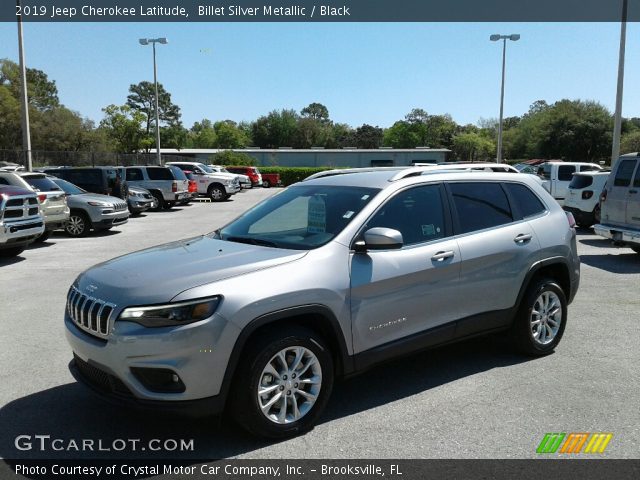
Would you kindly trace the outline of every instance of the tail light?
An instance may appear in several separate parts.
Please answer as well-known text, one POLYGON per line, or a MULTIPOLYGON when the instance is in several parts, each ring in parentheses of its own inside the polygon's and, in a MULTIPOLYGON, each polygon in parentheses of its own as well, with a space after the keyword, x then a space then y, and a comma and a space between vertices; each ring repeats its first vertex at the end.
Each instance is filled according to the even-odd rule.
POLYGON ((591 198, 592 197, 594 192, 586 190, 582 192, 582 199, 586 200, 591 198))
POLYGON ((576 222, 574 217, 572 213, 567 211, 565 211, 570 228, 575 228, 576 226, 576 222))
POLYGON ((40 194, 38 195, 38 199, 41 205, 43 203, 46 201, 47 197, 45 194, 40 194))
POLYGON ((172 184, 172 191, 173 193, 177 192, 178 188, 177 183, 175 180, 172 184))
POLYGON ((607 191, 605 187, 602 192, 600 196, 600 202, 605 202, 607 197, 607 191))

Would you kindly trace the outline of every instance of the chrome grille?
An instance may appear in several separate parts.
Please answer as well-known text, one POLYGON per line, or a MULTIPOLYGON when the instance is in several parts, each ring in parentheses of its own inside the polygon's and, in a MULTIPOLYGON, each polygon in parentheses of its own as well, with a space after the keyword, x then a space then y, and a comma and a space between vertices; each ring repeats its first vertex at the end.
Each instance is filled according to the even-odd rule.
POLYGON ((104 301, 81 293, 78 289, 72 286, 68 292, 67 301, 67 312, 70 318, 78 327, 92 335, 102 338, 107 338, 112 324, 112 315, 116 305, 104 301))
POLYGON ((127 210, 128 207, 126 203, 114 203, 114 207, 115 211, 120 211, 127 210))

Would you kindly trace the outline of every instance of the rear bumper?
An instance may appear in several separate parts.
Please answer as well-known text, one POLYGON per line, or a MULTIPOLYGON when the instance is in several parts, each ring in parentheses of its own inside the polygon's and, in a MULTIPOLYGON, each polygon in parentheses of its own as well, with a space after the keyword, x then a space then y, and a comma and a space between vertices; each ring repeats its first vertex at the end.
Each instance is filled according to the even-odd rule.
POLYGON ((636 246, 640 246, 640 230, 628 229, 630 228, 602 224, 598 224, 593 227, 596 234, 612 240, 617 243, 628 244, 636 246))
POLYGON ((580 225, 593 225, 595 222, 595 220, 593 212, 587 212, 573 207, 563 206, 563 209, 568 212, 572 213, 576 221, 580 225))

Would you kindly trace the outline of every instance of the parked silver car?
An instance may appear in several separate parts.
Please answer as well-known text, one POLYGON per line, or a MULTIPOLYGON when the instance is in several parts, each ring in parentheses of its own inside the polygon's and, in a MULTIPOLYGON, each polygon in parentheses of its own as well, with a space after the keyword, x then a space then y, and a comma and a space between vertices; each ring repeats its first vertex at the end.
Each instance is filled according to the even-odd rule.
POLYGON ((99 264, 80 274, 69 289, 64 324, 74 358, 70 368, 77 378, 110 398, 131 404, 180 409, 203 408, 204 413, 217 413, 226 406, 241 425, 257 435, 283 437, 310 429, 318 420, 331 394, 334 378, 348 375, 410 352, 490 332, 506 331, 519 350, 531 355, 548 355, 558 345, 567 324, 567 307, 578 289, 580 268, 573 220, 530 175, 465 171, 445 172, 424 168, 396 170, 332 172, 294 185, 261 203, 214 233, 143 250, 99 264))
POLYGON ((128 197, 127 201, 129 210, 132 216, 137 215, 152 208, 157 208, 158 202, 149 191, 143 188, 131 185, 128 189, 128 197))
POLYGON ((129 216, 127 205, 121 198, 104 195, 90 193, 65 180, 52 176, 48 176, 65 192, 70 209, 69 221, 64 226, 65 231, 71 236, 76 237, 86 236, 91 230, 102 231, 127 223, 129 216))

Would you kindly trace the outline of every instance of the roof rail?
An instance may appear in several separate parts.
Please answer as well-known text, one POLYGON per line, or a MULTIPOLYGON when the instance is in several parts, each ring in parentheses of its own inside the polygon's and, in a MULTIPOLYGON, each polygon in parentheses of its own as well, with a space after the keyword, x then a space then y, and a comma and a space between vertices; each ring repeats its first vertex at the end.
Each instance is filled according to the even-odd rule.
POLYGON ((338 169, 328 170, 316 173, 302 180, 305 181, 338 175, 357 173, 372 172, 386 171, 405 170, 411 167, 401 166, 395 166, 393 167, 372 167, 356 168, 338 169))

